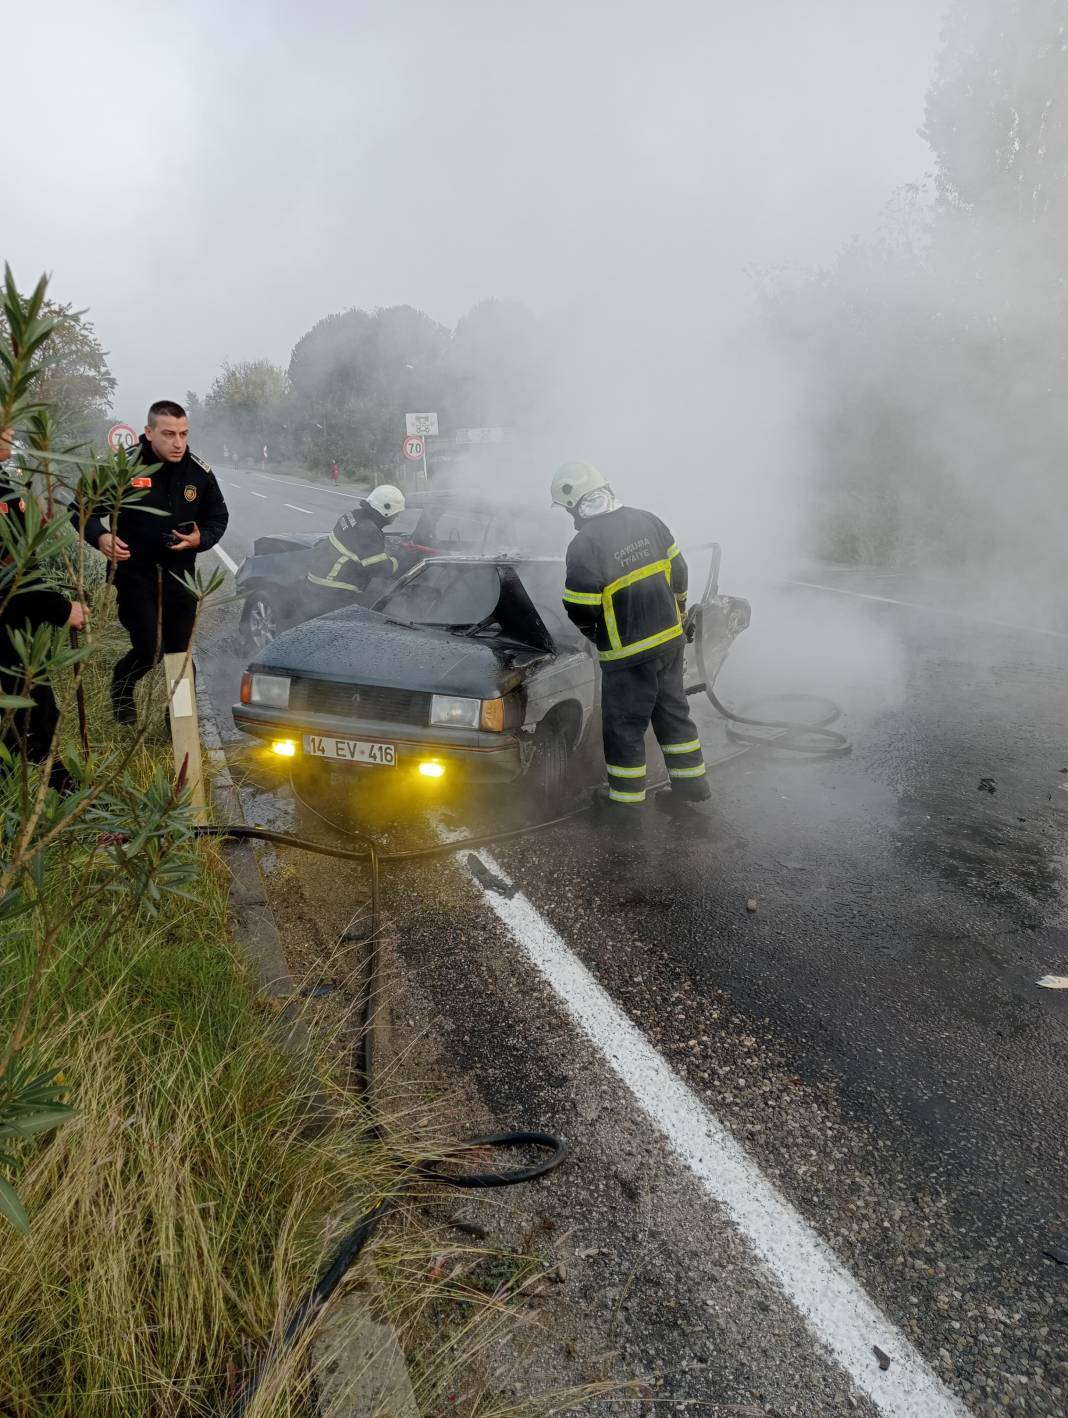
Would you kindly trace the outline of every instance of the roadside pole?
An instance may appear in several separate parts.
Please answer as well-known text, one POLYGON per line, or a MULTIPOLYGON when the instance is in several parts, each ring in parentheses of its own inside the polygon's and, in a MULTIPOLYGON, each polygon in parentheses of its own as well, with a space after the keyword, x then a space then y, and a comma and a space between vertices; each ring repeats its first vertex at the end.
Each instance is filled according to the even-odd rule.
POLYGON ((169 720, 176 775, 181 777, 184 769, 184 786, 190 790, 194 813, 194 820, 199 823, 206 822, 206 805, 198 718, 191 655, 180 652, 164 655, 164 668, 168 692, 169 720))

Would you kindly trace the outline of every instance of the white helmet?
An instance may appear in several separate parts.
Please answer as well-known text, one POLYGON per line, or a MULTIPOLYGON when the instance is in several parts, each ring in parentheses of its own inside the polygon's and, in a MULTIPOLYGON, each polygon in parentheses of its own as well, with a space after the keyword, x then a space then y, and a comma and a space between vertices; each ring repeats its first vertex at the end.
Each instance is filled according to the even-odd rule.
POLYGON ((383 484, 374 488, 370 494, 363 500, 366 504, 385 518, 392 518, 404 510, 406 505, 403 492, 394 485, 383 484))
POLYGON ((608 487, 608 480, 592 464, 582 461, 570 461, 560 466, 553 477, 552 486, 552 503, 570 510, 575 509, 585 496, 594 491, 608 487))

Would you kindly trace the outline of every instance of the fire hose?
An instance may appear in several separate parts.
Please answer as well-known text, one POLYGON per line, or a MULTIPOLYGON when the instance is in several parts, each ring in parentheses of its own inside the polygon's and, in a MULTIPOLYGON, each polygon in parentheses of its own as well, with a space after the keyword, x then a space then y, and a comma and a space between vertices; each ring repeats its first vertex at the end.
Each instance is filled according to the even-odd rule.
MULTIPOLYGON (((490 1188, 516 1185, 538 1179, 557 1168, 567 1157, 570 1145, 562 1138, 539 1129, 496 1133, 464 1141, 432 1158, 415 1160, 398 1158, 398 1186, 346 1232, 325 1269, 293 1313, 279 1343, 265 1357, 229 1411, 229 1418, 243 1418, 273 1362, 294 1343, 325 1305, 370 1240, 377 1226, 397 1205, 406 1185, 427 1181, 464 1188, 490 1188), (475 1173, 445 1171, 446 1159, 479 1150, 534 1147, 549 1153, 542 1161, 507 1170, 475 1173)), ((197 836, 259 841, 368 865, 370 875, 370 918, 363 988, 357 1084, 373 1115, 368 1134, 382 1142, 384 1133, 374 1117, 374 1025, 378 989, 382 867, 407 865, 493 845, 563 825, 591 810, 592 801, 533 824, 413 849, 385 852, 373 837, 323 819, 359 843, 357 848, 338 846, 263 827, 240 824, 198 825, 197 836)), ((807 722, 762 718, 728 709, 714 693, 704 660, 700 604, 687 616, 687 639, 693 641, 701 681, 686 688, 687 696, 704 693, 715 711, 725 720, 728 737, 753 747, 779 748, 811 755, 843 755, 852 750, 848 738, 828 726, 840 717, 840 708, 831 701, 809 695, 779 695, 772 702, 803 700, 821 706, 816 718, 807 722)), ((662 782, 653 791, 669 786, 662 782)))

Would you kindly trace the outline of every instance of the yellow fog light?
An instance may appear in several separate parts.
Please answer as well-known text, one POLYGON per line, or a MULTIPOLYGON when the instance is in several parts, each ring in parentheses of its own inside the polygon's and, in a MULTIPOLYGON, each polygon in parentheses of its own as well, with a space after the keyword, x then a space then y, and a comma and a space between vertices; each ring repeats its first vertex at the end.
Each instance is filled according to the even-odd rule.
POLYGON ((427 760, 419 762, 418 769, 419 774, 425 777, 433 779, 441 779, 445 774, 445 766, 437 761, 427 760))
POLYGON ((282 757, 291 758, 296 755, 297 747, 296 742, 291 739, 272 740, 271 749, 274 754, 282 757))

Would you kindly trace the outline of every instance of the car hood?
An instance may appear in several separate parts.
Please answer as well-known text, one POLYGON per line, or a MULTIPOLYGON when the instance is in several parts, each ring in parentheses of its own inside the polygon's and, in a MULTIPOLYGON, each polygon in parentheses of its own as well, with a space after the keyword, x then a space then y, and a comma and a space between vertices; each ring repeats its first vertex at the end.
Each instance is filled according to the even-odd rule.
POLYGON ((505 694, 520 684, 529 665, 546 657, 546 652, 498 639, 491 640, 471 638, 441 630, 398 624, 367 608, 352 606, 324 615, 285 632, 260 653, 250 669, 346 683, 383 686, 483 698, 505 694))

